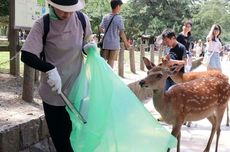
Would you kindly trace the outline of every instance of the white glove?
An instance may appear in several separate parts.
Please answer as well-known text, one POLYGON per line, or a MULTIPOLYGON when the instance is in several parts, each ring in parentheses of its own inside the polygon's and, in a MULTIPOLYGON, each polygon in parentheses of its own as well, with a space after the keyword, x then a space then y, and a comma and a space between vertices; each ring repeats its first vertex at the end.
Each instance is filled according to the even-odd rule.
POLYGON ((87 43, 84 47, 85 48, 83 48, 86 53, 88 52, 88 50, 92 49, 97 50, 97 44, 96 43, 92 41, 92 42, 87 43))
POLYGON ((52 90, 53 91, 57 91, 58 95, 59 94, 61 93, 61 89, 62 85, 61 79, 56 67, 55 68, 46 72, 46 73, 48 77, 47 83, 51 86, 52 90))

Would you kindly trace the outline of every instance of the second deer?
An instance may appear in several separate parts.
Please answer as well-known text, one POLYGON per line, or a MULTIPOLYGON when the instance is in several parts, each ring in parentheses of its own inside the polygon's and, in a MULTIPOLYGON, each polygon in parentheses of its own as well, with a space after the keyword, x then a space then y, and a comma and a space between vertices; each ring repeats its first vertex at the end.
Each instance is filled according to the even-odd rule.
MULTIPOLYGON (((184 73, 180 71, 180 67, 181 69, 182 67, 183 66, 179 67, 178 68, 173 75, 170 76, 172 80, 176 83, 188 82, 189 81, 201 78, 211 77, 215 77, 219 78, 228 83, 229 81, 229 80, 228 76, 224 75, 221 71, 215 70, 204 71, 198 72, 192 72, 184 73)), ((155 66, 154 65, 148 58, 144 57, 143 56, 143 60, 148 70, 155 66)), ((229 126, 229 108, 228 105, 226 109, 227 111, 227 117, 226 126, 229 126)), ((167 62, 166 60, 162 60, 163 65, 162 63, 160 66, 165 67, 167 67, 167 62)))
POLYGON ((164 88, 166 80, 172 72, 167 69, 160 67, 154 67, 150 66, 152 67, 148 72, 147 77, 143 79, 139 82, 142 87, 150 88, 153 92, 153 101, 155 108, 161 115, 164 120, 168 123, 173 125, 172 133, 178 140, 177 148, 177 152, 180 152, 180 147, 181 127, 185 121, 197 121, 206 118, 211 122, 212 126, 212 130, 206 147, 204 152, 209 152, 212 141, 215 133, 217 132, 216 143, 216 148, 215 152, 217 152, 218 148, 218 143, 221 130, 220 127, 224 112, 227 106, 227 103, 230 96, 230 84, 221 79, 216 77, 201 78, 184 83, 176 84, 169 90, 165 92, 164 88))

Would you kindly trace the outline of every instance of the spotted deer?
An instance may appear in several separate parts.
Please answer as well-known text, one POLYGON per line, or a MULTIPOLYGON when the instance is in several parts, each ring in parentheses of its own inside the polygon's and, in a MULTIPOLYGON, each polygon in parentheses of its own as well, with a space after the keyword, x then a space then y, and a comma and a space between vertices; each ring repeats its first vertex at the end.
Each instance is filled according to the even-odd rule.
POLYGON ((180 152, 180 147, 181 127, 185 121, 197 121, 206 118, 211 122, 212 128, 210 136, 206 147, 204 152, 209 152, 212 141, 215 133, 217 133, 216 142, 216 147, 215 152, 217 152, 218 148, 218 143, 221 130, 220 127, 224 112, 227 106, 227 103, 230 96, 230 84, 223 80, 219 78, 215 77, 210 77, 197 79, 175 85, 165 92, 164 89, 167 77, 173 73, 171 71, 163 67, 155 66, 149 70, 146 78, 142 79, 139 83, 141 87, 150 88, 153 92, 153 103, 156 109, 161 115, 165 122, 173 126, 171 134, 175 136, 178 141, 177 148, 177 152, 180 152))
MULTIPOLYGON (((186 82, 197 79, 205 77, 216 77, 221 79, 228 83, 229 81, 229 80, 228 76, 224 75, 221 71, 215 70, 206 71, 196 72, 192 72, 184 73, 179 70, 183 67, 182 66, 178 66, 173 75, 170 76, 172 80, 176 83, 181 83, 186 82)), ((144 57, 143 56, 143 60, 148 70, 155 66, 148 58, 144 57)), ((162 58, 162 62, 159 66, 163 67, 167 67, 167 61, 163 59, 162 58)), ((229 108, 227 105, 227 117, 226 126, 229 126, 229 108)))

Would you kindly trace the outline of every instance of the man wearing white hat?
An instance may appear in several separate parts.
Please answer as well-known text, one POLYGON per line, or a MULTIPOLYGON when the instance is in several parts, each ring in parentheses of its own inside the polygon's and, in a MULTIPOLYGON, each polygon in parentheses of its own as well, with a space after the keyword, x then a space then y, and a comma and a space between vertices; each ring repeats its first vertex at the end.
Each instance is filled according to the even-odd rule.
POLYGON ((82 50, 85 39, 92 34, 91 26, 88 17, 84 14, 86 25, 84 30, 80 20, 75 12, 81 10, 85 5, 84 0, 47 0, 49 7, 49 31, 46 38, 45 45, 43 45, 44 27, 43 18, 38 19, 34 24, 22 48, 22 53, 21 60, 26 64, 42 72, 39 90, 39 93, 42 99, 46 119, 50 134, 57 152, 71 152, 73 151, 71 146, 69 137, 72 129, 72 125, 68 114, 65 108, 65 104, 60 96, 61 90, 68 94, 74 82, 80 73, 83 62, 82 50), (45 54, 45 60, 41 60, 39 57, 43 49, 45 54))

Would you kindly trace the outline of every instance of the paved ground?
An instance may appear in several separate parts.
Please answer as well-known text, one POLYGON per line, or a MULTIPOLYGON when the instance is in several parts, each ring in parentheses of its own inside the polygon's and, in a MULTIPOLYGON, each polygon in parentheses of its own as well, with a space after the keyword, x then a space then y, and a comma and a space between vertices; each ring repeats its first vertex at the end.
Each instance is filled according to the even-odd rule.
MULTIPOLYGON (((209 136, 211 132, 211 125, 207 119, 201 121, 193 122, 190 128, 186 127, 188 126, 183 126, 182 128, 181 147, 181 151, 184 152, 199 152, 203 151, 206 146, 209 136)), ((230 127, 225 126, 226 122, 226 112, 222 122, 221 129, 222 129, 220 138, 218 152, 230 152, 230 141, 229 143, 230 137, 230 127)), ((138 71, 136 75, 135 75, 131 74, 130 75, 126 73, 126 77, 130 78, 131 75, 134 78, 130 79, 125 78, 124 81, 126 83, 133 82, 131 81, 137 80, 145 76, 147 74, 144 72, 138 71)), ((159 115, 154 108, 151 99, 146 103, 145 102, 145 107, 152 113, 155 118, 159 118, 160 116, 159 115)), ((223 72, 223 73, 227 74, 230 78, 230 62, 224 61, 222 62, 223 72)), ((215 146, 216 140, 214 136, 210 152, 214 152, 215 150, 215 146)), ((205 67, 201 65, 196 69, 194 70, 197 71, 205 71, 206 69, 205 67)), ((164 123, 162 123, 170 132, 172 127, 164 123)), ((170 152, 176 152, 176 149, 174 149, 170 152)))
MULTIPOLYGON (((205 120, 195 122, 194 121, 189 129, 187 126, 183 126, 182 128, 181 147, 181 151, 184 152, 199 152, 203 151, 206 146, 211 130, 211 125, 208 120, 205 119, 205 120)), ((221 129, 222 129, 220 138, 219 143, 219 148, 218 152, 230 152, 230 146, 229 142, 230 136, 230 127, 228 127, 224 124, 226 124, 226 113, 225 115, 222 124, 221 129)), ((145 104, 145 105, 148 110, 152 113, 155 118, 159 118, 160 116, 155 110, 153 106, 151 101, 145 104)), ((212 143, 212 146, 210 152, 214 152, 215 150, 215 136, 212 143)), ((171 126, 168 125, 164 123, 160 123, 164 126, 170 131, 171 131, 171 126)), ((176 152, 176 149, 174 149, 170 152, 176 152)))

